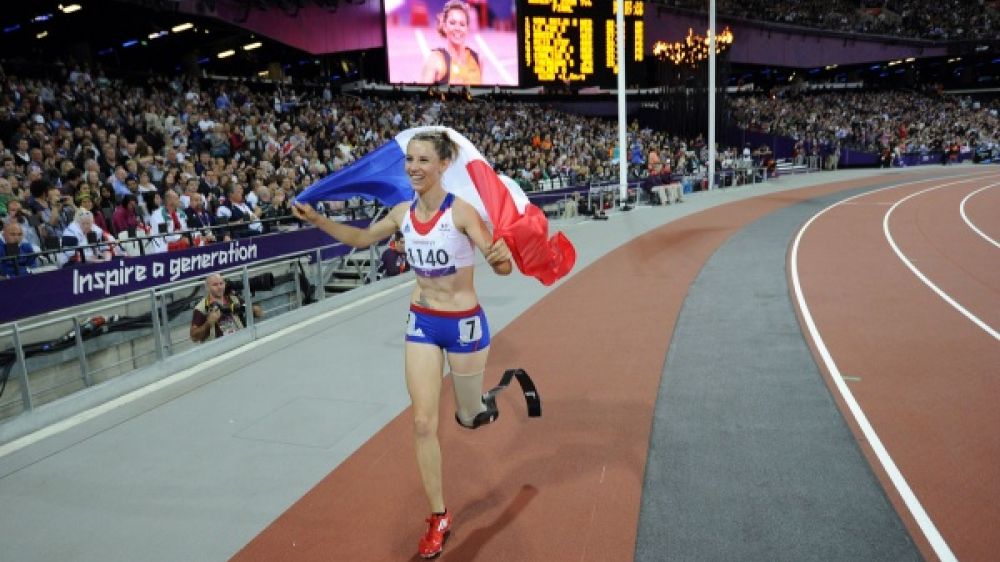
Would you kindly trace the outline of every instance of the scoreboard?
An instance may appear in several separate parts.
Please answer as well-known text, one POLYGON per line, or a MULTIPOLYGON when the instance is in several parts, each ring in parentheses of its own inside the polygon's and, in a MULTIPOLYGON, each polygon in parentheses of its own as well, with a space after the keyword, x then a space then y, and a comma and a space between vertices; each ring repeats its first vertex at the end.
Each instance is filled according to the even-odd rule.
MULTIPOLYGON (((522 87, 569 83, 581 86, 615 87, 617 83, 617 0, 519 0, 517 7, 519 46, 519 74, 522 87)), ((644 38, 643 17, 646 3, 642 0, 624 0, 626 75, 629 82, 642 67, 644 38)))

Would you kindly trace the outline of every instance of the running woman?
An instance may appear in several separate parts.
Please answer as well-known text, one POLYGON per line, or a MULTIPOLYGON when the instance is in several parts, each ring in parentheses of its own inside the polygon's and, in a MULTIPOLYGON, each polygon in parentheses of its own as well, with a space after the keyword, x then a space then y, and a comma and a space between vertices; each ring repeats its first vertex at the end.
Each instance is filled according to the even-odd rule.
POLYGON ((508 275, 512 270, 511 253, 503 239, 493 241, 492 234, 474 207, 446 191, 442 184, 442 175, 458 154, 458 147, 444 131, 417 133, 406 146, 405 170, 417 196, 412 203, 401 203, 392 208, 386 217, 363 229, 328 220, 306 204, 296 203, 292 211, 297 218, 315 225, 340 242, 359 248, 365 248, 399 231, 404 237, 408 263, 416 275, 416 283, 412 292, 405 339, 405 377, 412 404, 416 455, 420 474, 431 512, 427 533, 419 540, 418 551, 423 559, 439 556, 452 525, 452 514, 446 508, 443 491, 441 453, 438 436, 438 417, 442 376, 446 360, 453 379, 457 422, 470 430, 495 420, 498 414, 494 398, 483 399, 483 379, 490 341, 490 331, 473 284, 474 251, 477 247, 497 274, 508 275))

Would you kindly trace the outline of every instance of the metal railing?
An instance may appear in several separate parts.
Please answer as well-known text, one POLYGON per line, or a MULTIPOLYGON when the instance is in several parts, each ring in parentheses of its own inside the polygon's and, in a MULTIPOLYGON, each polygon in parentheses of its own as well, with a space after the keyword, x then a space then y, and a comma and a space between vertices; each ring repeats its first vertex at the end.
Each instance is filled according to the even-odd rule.
MULTIPOLYGON (((189 338, 191 311, 199 299, 204 298, 203 277, 169 283, 120 297, 116 297, 13 322, 0 327, 0 422, 36 409, 40 406, 165 360, 200 345, 189 338)), ((330 244, 310 250, 220 271, 225 278, 239 288, 243 309, 243 329, 256 337, 255 323, 267 320, 326 297, 324 277, 335 260, 322 261, 323 251, 340 245, 330 244), (268 272, 282 282, 269 289, 254 290, 254 279, 268 272), (263 313, 262 319, 255 318, 252 310, 259 305, 263 313)), ((367 249, 373 260, 377 255, 377 247, 367 249)))

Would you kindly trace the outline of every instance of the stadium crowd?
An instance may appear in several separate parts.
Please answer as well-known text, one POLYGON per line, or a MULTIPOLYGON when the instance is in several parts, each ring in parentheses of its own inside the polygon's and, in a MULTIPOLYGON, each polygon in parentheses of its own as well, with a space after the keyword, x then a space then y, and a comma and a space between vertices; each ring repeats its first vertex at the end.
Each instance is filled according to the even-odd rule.
MULTIPOLYGON (((537 103, 501 100, 443 101, 422 96, 335 95, 327 88, 297 91, 244 82, 162 78, 138 85, 110 79, 102 73, 71 65, 60 80, 0 76, 0 217, 11 217, 22 226, 25 241, 40 249, 70 232, 97 233, 97 239, 161 227, 167 232, 229 225, 224 234, 203 232, 205 241, 268 232, 271 220, 290 216, 289 201, 302 189, 384 144, 405 128, 433 124, 456 126, 477 145, 494 168, 518 181, 529 192, 547 179, 561 177, 570 186, 618 177, 617 123, 613 120, 571 114, 537 103)), ((846 144, 875 150, 899 146, 906 151, 934 149, 943 142, 998 142, 997 108, 980 108, 969 103, 903 92, 825 94, 795 98, 737 97, 730 100, 734 122, 748 129, 791 136, 811 146, 846 144)), ((708 154, 704 138, 682 139, 631 124, 626 156, 633 178, 650 174, 688 174, 701 169, 708 154)), ((721 170, 749 157, 747 148, 720 148, 718 155, 721 170)), ((152 251, 167 251, 184 242, 175 236, 153 246, 152 251)), ((766 157, 766 151, 754 151, 753 156, 766 157)))
POLYGON ((819 152, 826 156, 841 146, 883 155, 887 150, 895 155, 950 150, 953 145, 964 148, 982 146, 992 149, 1000 145, 1000 104, 984 105, 965 98, 935 96, 909 91, 885 91, 881 92, 848 92, 807 94, 785 97, 762 95, 729 98, 729 105, 735 122, 740 128, 790 137, 799 142, 798 154, 819 152))
MULTIPOLYGON (((744 19, 769 22, 843 32, 945 41, 962 40, 994 40, 997 36, 1000 19, 1000 0, 942 0, 934 3, 915 0, 800 0, 720 0, 717 5, 718 14, 744 19)), ((704 11, 706 4, 703 0, 662 0, 664 4, 690 10, 704 11)))
MULTIPOLYGON (((96 225, 113 236, 124 230, 144 229, 159 222, 177 225, 167 193, 176 192, 187 227, 220 220, 243 223, 249 235, 263 230, 259 219, 289 216, 288 201, 300 190, 383 144, 404 128, 425 124, 462 124, 461 129, 497 168, 532 189, 539 181, 559 175, 577 183, 615 175, 617 129, 612 121, 550 111, 541 105, 492 101, 488 112, 478 105, 419 99, 388 99, 379 97, 334 96, 329 89, 308 92, 254 91, 247 83, 211 82, 204 85, 195 80, 165 79, 134 86, 75 67, 60 81, 4 76, 0 90, 0 214, 7 215, 9 201, 19 201, 20 220, 33 223, 28 240, 37 246, 46 237, 60 237, 73 222, 79 208, 91 210, 96 225)), ((677 140, 633 126, 631 159, 637 168, 650 146, 665 146, 677 140)))

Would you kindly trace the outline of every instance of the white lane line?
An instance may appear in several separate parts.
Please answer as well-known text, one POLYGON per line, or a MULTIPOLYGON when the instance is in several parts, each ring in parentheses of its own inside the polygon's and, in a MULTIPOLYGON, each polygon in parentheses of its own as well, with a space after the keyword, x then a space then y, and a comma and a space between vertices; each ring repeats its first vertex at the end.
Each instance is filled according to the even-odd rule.
MULTIPOLYGON (((816 325, 805 299, 800 280, 798 265, 798 252, 801 241, 806 231, 815 220, 835 207, 866 195, 905 186, 935 180, 924 179, 901 183, 855 195, 829 206, 813 216, 801 227, 793 242, 790 259, 792 281, 796 299, 804 322, 811 338, 835 386, 890 480, 939 559, 943 562, 958 562, 956 558, 894 462, 858 403, 839 370, 816 325)), ((945 185, 958 184, 975 178, 971 178, 950 183, 945 185)))
POLYGON ((892 237, 889 224, 892 213, 902 204, 915 197, 953 184, 953 182, 921 190, 905 197, 896 202, 886 213, 883 220, 883 233, 890 246, 901 261, 910 269, 912 273, 943 300, 968 319, 996 340, 1000 340, 1000 333, 960 304, 936 285, 922 272, 914 265, 900 249, 892 237))
POLYGON ((974 191, 961 200, 960 209, 960 214, 967 225, 976 233, 981 237, 996 247, 1000 248, 1000 243, 996 240, 990 237, 977 227, 968 217, 965 210, 967 201, 975 195, 987 189, 995 187, 1000 184, 990 184, 974 191))
POLYGON ((481 36, 477 34, 475 40, 480 49, 483 54, 490 62, 501 76, 502 80, 502 84, 509 85, 516 85, 517 81, 509 72, 490 46, 481 36))
POLYGON ((95 407, 60 421, 0 446, 0 458, 52 436, 75 427, 99 416, 170 386, 188 379, 218 364, 222 364, 249 350, 321 321, 349 311, 372 301, 389 295, 403 288, 407 288, 415 284, 415 279, 396 285, 335 309, 310 318, 253 341, 186 369, 95 407))

